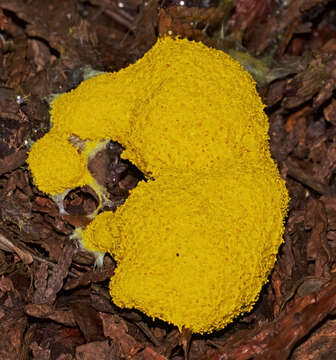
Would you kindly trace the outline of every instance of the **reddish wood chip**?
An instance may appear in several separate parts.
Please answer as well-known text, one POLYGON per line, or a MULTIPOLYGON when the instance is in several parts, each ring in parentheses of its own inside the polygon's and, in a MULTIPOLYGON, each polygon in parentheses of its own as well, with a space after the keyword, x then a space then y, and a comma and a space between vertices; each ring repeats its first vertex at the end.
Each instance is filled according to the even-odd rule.
POLYGON ((26 150, 19 150, 5 157, 0 159, 0 175, 1 175, 14 170, 23 165, 25 161, 27 158, 27 154, 26 150))

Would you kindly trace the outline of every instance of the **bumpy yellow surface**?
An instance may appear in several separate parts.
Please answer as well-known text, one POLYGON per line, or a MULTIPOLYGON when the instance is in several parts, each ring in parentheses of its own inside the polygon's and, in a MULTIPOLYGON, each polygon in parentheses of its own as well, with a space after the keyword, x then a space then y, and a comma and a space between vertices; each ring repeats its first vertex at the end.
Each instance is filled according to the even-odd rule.
POLYGON ((28 163, 34 176, 34 179, 40 190, 53 195, 64 192, 66 189, 83 186, 87 183, 92 183, 93 179, 87 167, 87 158, 77 152, 77 150, 68 142, 66 137, 53 131, 51 131, 33 145, 29 154, 28 163))
POLYGON ((288 199, 286 188, 269 153, 268 136, 268 123, 251 77, 238 63, 222 52, 208 48, 201 44, 178 39, 163 38, 138 62, 116 73, 104 74, 83 82, 78 88, 57 98, 51 106, 53 129, 46 137, 64 142, 65 155, 45 148, 47 143, 56 148, 59 143, 43 138, 33 146, 28 161, 36 183, 46 193, 54 194, 93 180, 85 167, 85 157, 89 152, 70 151, 67 139, 73 134, 85 141, 100 141, 106 139, 118 140, 126 149, 121 156, 130 160, 151 179, 141 183, 131 192, 127 202, 114 213, 106 212, 101 214, 83 231, 82 240, 88 250, 110 252, 119 264, 110 284, 110 291, 113 301, 121 307, 136 308, 150 315, 200 334, 222 328, 240 314, 251 309, 274 264, 278 248, 282 241, 283 225, 288 199), (55 168, 62 175, 54 178, 49 175, 55 168))

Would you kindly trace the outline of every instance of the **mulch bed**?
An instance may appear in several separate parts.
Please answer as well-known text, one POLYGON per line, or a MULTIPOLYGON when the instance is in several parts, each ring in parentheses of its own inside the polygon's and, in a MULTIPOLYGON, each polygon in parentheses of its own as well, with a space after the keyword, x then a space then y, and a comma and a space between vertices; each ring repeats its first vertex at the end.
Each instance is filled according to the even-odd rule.
MULTIPOLYGON (((85 225, 90 221, 87 216, 97 205, 96 194, 88 187, 73 190, 66 197, 63 205, 69 215, 61 215, 56 203, 35 187, 25 162, 30 145, 50 129, 48 104, 52 95, 70 90, 81 82, 88 67, 102 71, 115 71, 135 62, 154 44, 158 36, 169 33, 196 40, 225 51, 240 61, 253 75, 265 104, 270 123, 270 141, 272 154, 288 187, 291 199, 283 245, 280 250, 276 266, 253 311, 241 317, 221 331, 205 336, 193 335, 188 355, 190 360, 236 360, 259 359, 279 360, 336 359, 336 139, 336 6, 333 0, 299 0, 295 1, 257 0, 216 1, 206 0, 163 1, 117 0, 0 0, 0 331, 0 360, 22 359, 55 360, 125 359, 146 360, 184 359, 183 338, 176 328, 159 321, 153 321, 137 311, 119 309, 110 301, 108 282, 114 271, 115 261, 106 255, 103 270, 95 269, 93 256, 78 247, 69 238, 75 227, 85 225)), ((112 207, 120 206, 141 177, 131 164, 123 163, 119 157, 121 150, 116 146, 91 166, 98 176, 106 176, 112 207)))

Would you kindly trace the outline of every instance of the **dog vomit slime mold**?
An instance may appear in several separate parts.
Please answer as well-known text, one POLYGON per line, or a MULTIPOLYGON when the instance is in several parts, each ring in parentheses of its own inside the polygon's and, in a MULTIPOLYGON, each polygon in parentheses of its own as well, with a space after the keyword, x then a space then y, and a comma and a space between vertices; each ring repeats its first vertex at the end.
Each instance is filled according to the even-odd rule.
POLYGON ((60 96, 53 101, 51 111, 52 130, 32 146, 28 161, 36 185, 47 194, 56 195, 85 184, 95 187, 95 182, 87 167, 88 160, 99 144, 110 139, 124 145, 122 157, 131 161, 144 173, 148 180, 138 184, 124 204, 114 212, 101 212, 82 232, 82 242, 89 251, 109 252, 119 264, 110 282, 110 293, 115 304, 121 307, 138 309, 153 318, 158 318, 198 334, 221 329, 234 318, 252 308, 275 263, 277 251, 281 243, 288 200, 287 191, 269 151, 268 122, 251 76, 235 61, 223 52, 208 48, 200 43, 166 37, 161 39, 137 62, 118 72, 103 74, 85 81, 74 90, 60 96), (77 136, 85 145, 81 152, 69 142, 70 136, 77 136))

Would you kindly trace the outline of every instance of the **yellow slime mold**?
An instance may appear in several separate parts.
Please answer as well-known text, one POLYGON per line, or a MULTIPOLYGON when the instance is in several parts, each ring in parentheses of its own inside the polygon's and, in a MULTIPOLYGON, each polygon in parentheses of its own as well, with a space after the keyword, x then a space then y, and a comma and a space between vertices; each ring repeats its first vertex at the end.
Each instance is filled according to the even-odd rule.
POLYGON ((163 38, 140 60, 119 72, 100 75, 84 82, 76 89, 57 98, 52 105, 53 135, 41 139, 33 147, 28 160, 36 184, 46 193, 53 194, 92 180, 84 164, 90 150, 80 154, 69 149, 68 137, 74 135, 85 141, 99 142, 110 138, 126 147, 122 156, 130 160, 152 180, 140 183, 131 193, 125 204, 114 213, 110 212, 100 213, 82 233, 83 244, 88 250, 111 253, 119 264, 110 284, 110 291, 113 301, 121 307, 136 308, 149 315, 198 333, 221 329, 235 317, 251 309, 275 262, 278 249, 281 243, 288 200, 287 190, 270 155, 268 140, 268 122, 251 76, 235 61, 223 52, 208 48, 202 44, 179 39, 163 38), (45 150, 46 144, 57 146, 48 137, 63 139, 66 155, 50 150, 45 150), (49 180, 50 164, 64 175, 49 180), (71 159, 71 166, 64 162, 64 158, 71 159))

